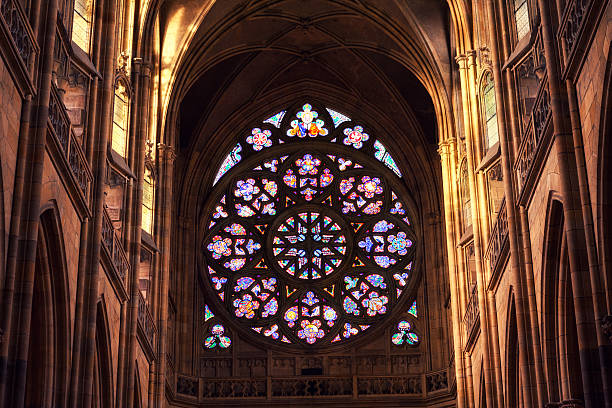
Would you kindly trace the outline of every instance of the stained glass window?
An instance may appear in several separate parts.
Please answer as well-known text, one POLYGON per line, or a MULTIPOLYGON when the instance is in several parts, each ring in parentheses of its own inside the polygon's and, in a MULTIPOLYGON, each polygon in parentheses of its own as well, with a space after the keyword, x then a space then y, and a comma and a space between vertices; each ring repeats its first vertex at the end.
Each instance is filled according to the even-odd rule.
POLYGON ((420 340, 418 335, 413 331, 410 322, 403 320, 398 323, 395 333, 392 336, 392 343, 397 346, 407 345, 410 346, 416 346, 420 340))
POLYGON ((113 150, 123 157, 126 157, 127 139, 129 112, 129 97, 127 89, 123 83, 119 82, 116 87, 114 100, 113 117, 113 130, 111 144, 113 150))
POLYGON ((331 109, 327 108, 327 110, 331 117, 334 124, 334 127, 339 127, 342 123, 347 122, 352 120, 348 117, 338 112, 331 109))
POLYGON ((143 187, 142 210, 142 229, 148 233, 152 235, 153 223, 153 219, 154 189, 154 183, 152 171, 149 167, 145 167, 145 171, 143 187))
MULTIPOLYGON (((224 307, 236 321, 236 326, 264 341, 278 342, 289 347, 324 346, 351 341, 389 318, 396 306, 404 304, 405 293, 414 288, 413 270, 417 239, 398 166, 382 143, 366 125, 323 107, 303 103, 278 114, 245 131, 217 173, 217 186, 211 195, 202 250, 206 264, 206 279, 208 290, 218 307, 224 307)), ((206 336, 219 348, 227 330, 206 336)))
POLYGON ((496 111, 496 98, 493 78, 488 74, 483 91, 484 97, 484 103, 486 127, 486 144, 485 148, 488 149, 496 144, 499 140, 498 127, 496 111))
POLYGON ((530 29, 529 14, 528 8, 528 4, 527 0, 514 0, 514 14, 517 33, 517 36, 519 40, 529 33, 530 29))
POLYGON ((221 350, 228 349, 231 345, 231 339, 224 325, 218 322, 213 313, 208 305, 204 305, 204 314, 203 319, 205 327, 205 336, 202 345, 202 347, 208 350, 221 350))
POLYGON ((75 0, 74 7, 72 35, 72 39, 78 47, 79 46, 83 51, 89 54, 90 50, 93 9, 94 4, 93 0, 75 0))
POLYGON ((240 152, 242 151, 242 147, 240 143, 238 143, 226 157, 223 162, 217 173, 213 184, 216 184, 222 176, 240 161, 241 157, 240 152))
POLYGON ((418 317, 417 307, 417 303, 416 300, 415 300, 408 311, 408 313, 414 316, 414 317, 418 317))

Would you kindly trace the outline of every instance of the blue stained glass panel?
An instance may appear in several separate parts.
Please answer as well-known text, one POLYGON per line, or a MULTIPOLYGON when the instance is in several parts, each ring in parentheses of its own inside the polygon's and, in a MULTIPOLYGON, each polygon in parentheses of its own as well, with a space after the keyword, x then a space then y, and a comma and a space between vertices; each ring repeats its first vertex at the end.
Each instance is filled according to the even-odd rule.
POLYGON ((408 313, 414 316, 414 317, 418 317, 417 306, 417 304, 416 299, 412 304, 409 310, 408 309, 408 313))
POLYGON ((387 151, 384 145, 380 141, 376 140, 374 144, 375 152, 375 157, 393 171, 398 177, 402 177, 401 171, 399 169, 391 155, 387 151))
POLYGON ((278 128, 280 127, 280 124, 286 112, 284 109, 283 111, 282 111, 263 121, 263 123, 268 123, 278 128))
POLYGON ((240 152, 242 151, 242 147, 239 142, 232 150, 225 159, 222 164, 218 171, 214 181, 212 185, 215 185, 223 175, 238 163, 240 162, 241 158, 240 152))
POLYGON ((336 128, 341 124, 348 121, 352 120, 348 117, 338 112, 328 108, 326 108, 332 119, 334 124, 335 129, 336 128))

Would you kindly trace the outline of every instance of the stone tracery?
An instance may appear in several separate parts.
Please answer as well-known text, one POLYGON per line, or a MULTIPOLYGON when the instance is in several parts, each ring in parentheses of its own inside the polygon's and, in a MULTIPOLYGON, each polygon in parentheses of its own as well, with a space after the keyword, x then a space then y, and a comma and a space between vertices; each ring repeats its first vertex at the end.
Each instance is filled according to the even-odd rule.
POLYGON ((324 346, 358 337, 373 325, 384 319, 403 298, 415 255, 415 236, 404 201, 399 197, 397 177, 402 174, 388 151, 381 152, 382 143, 345 115, 329 109, 321 109, 306 103, 287 116, 285 110, 264 121, 241 139, 223 162, 217 176, 219 183, 212 196, 211 213, 205 224, 208 228, 203 245, 209 286, 220 303, 246 332, 259 334, 260 338, 284 343, 324 346), (365 153, 378 160, 358 156, 365 153), (332 124, 334 129, 329 131, 326 124, 332 124))

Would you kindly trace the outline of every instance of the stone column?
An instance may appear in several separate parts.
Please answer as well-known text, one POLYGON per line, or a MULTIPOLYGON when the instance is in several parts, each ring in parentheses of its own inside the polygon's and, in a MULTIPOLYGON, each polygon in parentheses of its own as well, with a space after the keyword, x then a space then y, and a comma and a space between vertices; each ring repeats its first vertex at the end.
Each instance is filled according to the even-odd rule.
MULTIPOLYGON (((7 273, 9 280, 5 289, 5 295, 10 295, 5 313, 5 327, 7 340, 2 348, 0 402, 0 406, 3 402, 8 406, 23 406, 25 399, 25 393, 32 308, 32 301, 40 216, 40 210, 43 172, 49 111, 49 103, 51 95, 53 67, 53 51, 55 43, 55 33, 57 18, 58 0, 51 0, 38 10, 45 18, 40 18, 41 26, 38 37, 42 50, 40 58, 39 89, 34 101, 25 153, 25 167, 23 171, 23 180, 15 179, 23 182, 23 186, 19 188, 23 201, 13 203, 24 208, 20 212, 18 232, 19 239, 14 241, 16 258, 9 259, 9 265, 15 269, 7 273)), ((20 126, 25 126, 23 119, 20 126)))
POLYGON ((453 222, 452 206, 448 203, 452 203, 451 192, 452 178, 450 174, 453 169, 449 166, 451 145, 455 147, 455 141, 453 138, 452 142, 444 141, 440 143, 439 153, 441 157, 442 172, 444 185, 443 190, 445 218, 446 230, 447 256, 451 304, 451 313, 453 333, 453 345, 457 387, 457 407, 460 408, 466 407, 465 382, 465 373, 463 357, 463 348, 461 342, 461 317, 459 305, 459 290, 457 280, 456 252, 454 244, 456 235, 453 222))
POLYGON ((159 193, 162 199, 158 201, 163 204, 156 212, 159 216, 160 225, 161 247, 161 269, 158 274, 159 282, 159 300, 158 304, 159 310, 158 330, 159 334, 158 341, 158 348, 157 375, 155 391, 155 407, 162 407, 163 405, 165 387, 166 353, 167 338, 168 302, 171 245, 170 241, 172 220, 172 210, 173 200, 172 200, 174 169, 174 163, 176 156, 173 148, 164 144, 158 144, 159 156, 159 161, 161 165, 160 174, 160 178, 159 193))
POLYGON ((600 330, 596 328, 592 299, 593 288, 589 279, 589 255, 586 243, 585 226, 580 198, 580 185, 576 158, 570 124, 568 120, 569 113, 566 89, 562 89, 559 68, 559 56, 551 20, 549 2, 545 0, 538 0, 541 21, 543 42, 547 73, 547 83, 550 95, 550 105, 552 112, 553 140, 553 151, 556 155, 561 183, 561 191, 563 198, 564 226, 567 242, 577 331, 584 397, 586 407, 599 407, 605 405, 599 364, 599 350, 594 333, 601 340, 600 330))
POLYGON ((470 197, 473 234, 473 241, 475 256, 475 263, 478 299, 480 314, 481 340, 483 359, 483 365, 487 405, 492 407, 496 406, 494 400, 496 393, 493 377, 493 367, 491 362, 490 337, 486 296, 485 279, 482 262, 483 257, 482 244, 480 211, 474 170, 476 166, 474 148, 475 142, 471 124, 469 86, 467 67, 467 56, 461 55, 456 58, 458 64, 461 84, 462 104, 464 119, 468 181, 470 197))

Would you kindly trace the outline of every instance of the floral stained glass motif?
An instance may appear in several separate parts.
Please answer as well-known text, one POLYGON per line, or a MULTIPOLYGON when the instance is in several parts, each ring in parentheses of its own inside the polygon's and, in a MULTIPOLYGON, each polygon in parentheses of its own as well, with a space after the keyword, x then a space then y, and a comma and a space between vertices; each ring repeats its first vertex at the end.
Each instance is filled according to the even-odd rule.
POLYGON ((291 123, 291 127, 287 132, 287 136, 291 137, 298 136, 299 138, 325 136, 329 133, 324 126, 324 120, 318 119, 319 115, 318 112, 312 110, 312 106, 309 104, 304 104, 301 111, 296 114, 297 119, 293 120, 291 123))
POLYGON ((348 128, 344 129, 345 138, 343 139, 343 143, 348 146, 351 146, 357 149, 361 149, 365 141, 369 140, 369 135, 363 131, 363 126, 356 126, 353 128, 348 128))
POLYGON ((259 218, 267 216, 272 216, 276 214, 277 195, 278 191, 278 185, 276 181, 266 178, 250 178, 243 180, 238 180, 234 191, 236 215, 245 218, 254 217, 259 218))
POLYGON ((208 349, 213 349, 217 347, 222 349, 226 349, 230 347, 231 343, 231 338, 225 335, 225 327, 220 324, 216 324, 210 328, 209 336, 205 338, 203 346, 208 349))
POLYGON ((389 303, 388 290, 388 286, 383 275, 377 274, 355 273, 357 274, 350 274, 344 277, 344 285, 342 289, 344 311, 355 316, 375 316, 379 314, 385 314, 387 311, 387 304, 389 303), (358 307, 363 305, 363 308, 358 307))
POLYGON ((329 216, 307 210, 286 218, 277 228, 272 240, 272 253, 276 264, 282 271, 295 278, 302 279, 320 279, 326 277, 338 269, 344 261, 347 251, 347 241, 345 233, 338 223, 329 216))
POLYGON ((362 214, 369 215, 374 215, 380 213, 382 209, 384 188, 381 179, 377 177, 363 176, 359 179, 352 176, 342 180, 339 185, 340 192, 342 195, 342 212, 345 214, 353 214, 358 215, 362 214))
MULTIPOLYGON (((395 163, 382 144, 364 131, 365 127, 337 112, 306 104, 290 112, 283 111, 244 132, 234 156, 226 160, 217 180, 227 174, 232 176, 217 184, 211 196, 202 250, 205 256, 207 288, 215 294, 203 311, 205 330, 203 345, 208 350, 224 350, 222 337, 230 337, 225 327, 212 330, 219 322, 212 311, 223 306, 237 323, 236 327, 269 342, 276 342, 290 348, 307 346, 326 347, 337 342, 349 342, 388 317, 411 286, 416 235, 409 221, 410 212, 400 184, 385 168, 400 174, 395 163), (363 154, 374 155, 380 162, 355 157, 363 154), (331 116, 331 129, 325 127, 331 116), (242 162, 251 164, 247 169, 242 162)), ((402 342, 415 341, 413 330, 402 342)))
POLYGON ((400 226, 386 220, 380 220, 373 225, 363 236, 358 242, 358 246, 365 254, 368 258, 372 260, 379 266, 383 268, 389 268, 401 261, 408 253, 413 244, 412 240, 408 238, 407 234, 400 226))
POLYGON ((231 223, 223 227, 219 227, 215 230, 216 234, 210 239, 210 243, 206 247, 214 260, 218 260, 226 269, 233 271, 239 271, 261 248, 261 244, 256 239, 255 235, 247 231, 243 225, 236 223, 231 223))
POLYGON ((246 142, 252 146, 253 150, 258 151, 271 146, 273 142, 271 138, 272 134, 270 130, 262 130, 259 128, 254 128, 251 133, 253 133, 247 137, 246 142))
POLYGON ((239 142, 232 150, 225 159, 222 164, 218 171, 213 184, 214 186, 219 180, 219 179, 238 163, 239 163, 242 158, 240 152, 242 151, 242 147, 239 142))
POLYGON ((331 169, 326 167, 328 163, 323 159, 311 154, 300 155, 286 171, 283 177, 283 181, 285 185, 295 190, 307 201, 312 201, 318 196, 325 192, 328 187, 332 184, 334 177, 331 169))
POLYGON ((234 308, 234 314, 239 318, 253 319, 255 317, 267 318, 276 315, 279 307, 278 300, 277 279, 273 277, 255 278, 248 276, 240 276, 235 282, 232 297, 232 304, 234 308))
POLYGON ((403 320, 398 323, 397 328, 397 332, 393 334, 391 339, 393 344, 397 346, 405 345, 414 346, 419 343, 419 338, 417 334, 413 332, 410 323, 407 321, 403 320))
POLYGON ((338 112, 331 109, 327 108, 327 110, 331 117, 335 128, 338 128, 342 123, 347 122, 352 120, 348 117, 338 112))

